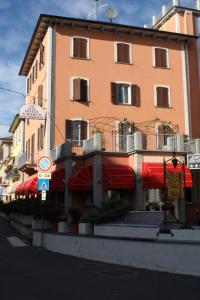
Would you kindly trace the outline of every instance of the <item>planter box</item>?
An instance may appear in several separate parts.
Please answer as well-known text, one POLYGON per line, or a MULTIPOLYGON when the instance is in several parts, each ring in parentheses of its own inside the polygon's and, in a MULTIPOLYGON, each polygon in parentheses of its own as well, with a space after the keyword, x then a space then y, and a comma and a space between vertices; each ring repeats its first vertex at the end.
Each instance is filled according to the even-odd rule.
POLYGON ((58 232, 61 233, 68 233, 69 231, 69 226, 67 222, 59 222, 58 225, 58 232))
MULTIPOLYGON (((35 230, 41 230, 42 228, 42 220, 40 219, 32 219, 32 229, 35 230)), ((51 228, 49 222, 45 220, 44 221, 44 230, 49 230, 51 228)))
POLYGON ((93 233, 93 225, 90 223, 79 223, 79 234, 84 235, 89 235, 93 233))
POLYGON ((31 226, 32 224, 32 220, 33 216, 31 215, 22 215, 22 220, 21 218, 22 224, 22 225, 31 226))

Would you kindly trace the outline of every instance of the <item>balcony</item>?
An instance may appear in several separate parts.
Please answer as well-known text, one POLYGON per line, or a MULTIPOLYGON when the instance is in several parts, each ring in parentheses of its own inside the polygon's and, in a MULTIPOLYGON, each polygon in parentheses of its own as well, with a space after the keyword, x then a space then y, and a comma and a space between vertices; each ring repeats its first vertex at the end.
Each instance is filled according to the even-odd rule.
POLYGON ((28 173, 26 174, 32 175, 37 172, 37 166, 35 154, 31 154, 29 158, 26 157, 26 153, 22 153, 22 154, 16 157, 14 166, 18 166, 18 169, 23 172, 28 173))
POLYGON ((66 140, 66 143, 58 146, 51 151, 51 156, 54 161, 63 158, 67 156, 76 156, 87 155, 92 153, 96 151, 111 152, 116 153, 128 153, 134 151, 146 151, 169 152, 185 152, 189 154, 200 153, 200 139, 190 140, 184 141, 184 135, 176 134, 144 134, 138 131, 131 135, 105 134, 97 133, 89 139, 83 141, 79 141, 80 146, 78 146, 78 141, 75 142, 70 140, 66 140))

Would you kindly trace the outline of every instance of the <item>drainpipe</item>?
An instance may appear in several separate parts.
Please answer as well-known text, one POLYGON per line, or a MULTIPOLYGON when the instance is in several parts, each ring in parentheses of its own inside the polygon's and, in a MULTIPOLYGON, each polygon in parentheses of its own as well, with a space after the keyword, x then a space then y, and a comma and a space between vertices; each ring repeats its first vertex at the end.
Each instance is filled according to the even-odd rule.
POLYGON ((190 89, 190 84, 189 67, 188 48, 188 41, 184 42, 182 42, 182 58, 183 76, 183 82, 184 100, 184 105, 185 123, 185 132, 191 139, 192 135, 191 118, 191 108, 190 89))
POLYGON ((51 137, 52 117, 52 72, 53 66, 52 68, 53 62, 52 64, 53 54, 53 28, 51 24, 48 28, 48 45, 47 52, 48 50, 47 57, 47 105, 46 124, 46 154, 49 155, 50 155, 51 145, 51 137))

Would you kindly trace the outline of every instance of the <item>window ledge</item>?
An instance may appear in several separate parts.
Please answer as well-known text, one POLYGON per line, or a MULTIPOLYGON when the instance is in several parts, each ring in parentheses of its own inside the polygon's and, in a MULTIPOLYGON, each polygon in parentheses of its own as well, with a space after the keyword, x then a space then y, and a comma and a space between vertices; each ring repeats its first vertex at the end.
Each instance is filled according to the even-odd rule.
POLYGON ((174 107, 170 106, 166 106, 168 107, 164 106, 153 106, 156 108, 161 108, 168 109, 172 109, 174 107))
POLYGON ((78 60, 76 59, 80 60, 84 60, 88 61, 92 59, 88 58, 76 57, 71 56, 71 60, 72 59, 78 60))
POLYGON ((122 65, 120 64, 125 65, 133 65, 133 63, 129 62, 121 62, 115 61, 115 64, 119 64, 122 65))
POLYGON ((159 66, 154 66, 156 65, 152 66, 157 69, 161 69, 168 70, 171 68, 169 66, 165 67, 159 66))

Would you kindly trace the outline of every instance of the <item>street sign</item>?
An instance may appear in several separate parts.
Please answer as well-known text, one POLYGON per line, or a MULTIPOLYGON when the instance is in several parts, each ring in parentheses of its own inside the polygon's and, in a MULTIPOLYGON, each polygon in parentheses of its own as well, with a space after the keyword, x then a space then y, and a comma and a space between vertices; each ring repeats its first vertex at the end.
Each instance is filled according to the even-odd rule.
POLYGON ((46 200, 46 191, 42 190, 42 195, 41 200, 44 201, 46 200))
POLYGON ((200 169, 200 154, 190 154, 192 155, 187 155, 187 164, 190 170, 191 169, 200 169))
POLYGON ((52 161, 50 157, 48 156, 43 156, 39 158, 38 163, 38 169, 42 172, 47 172, 51 169, 52 165, 52 161))
POLYGON ((43 191, 48 191, 49 189, 49 180, 47 179, 39 179, 38 182, 38 190, 43 191))
POLYGON ((41 173, 41 172, 37 174, 38 179, 46 179, 50 180, 51 178, 51 173, 41 173))

